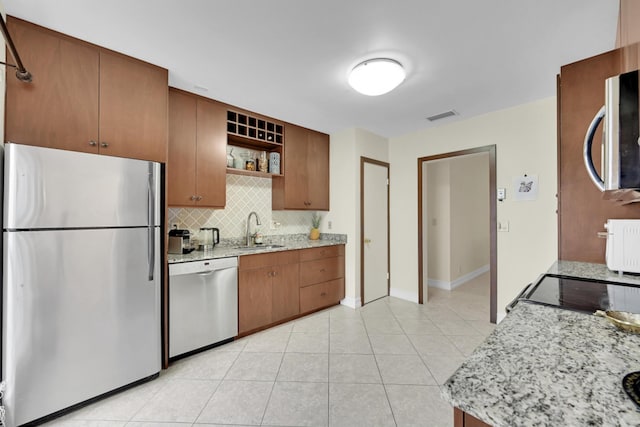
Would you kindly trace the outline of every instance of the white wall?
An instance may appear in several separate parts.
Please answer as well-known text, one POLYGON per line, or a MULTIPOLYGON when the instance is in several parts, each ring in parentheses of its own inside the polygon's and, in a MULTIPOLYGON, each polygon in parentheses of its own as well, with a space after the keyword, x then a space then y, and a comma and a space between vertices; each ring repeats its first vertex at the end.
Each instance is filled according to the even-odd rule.
POLYGON ((557 256, 556 190, 557 186, 556 131, 556 99, 553 97, 508 109, 490 113, 463 121, 421 131, 391 139, 389 143, 389 158, 392 166, 391 185, 391 286, 418 295, 417 222, 417 158, 481 146, 496 145, 497 157, 497 186, 508 188, 506 201, 498 203, 497 211, 498 221, 510 221, 510 232, 498 234, 498 318, 502 315, 504 306, 527 284, 549 268, 557 256), (510 186, 511 178, 525 173, 538 174, 540 187, 538 200, 529 202, 513 202, 510 186))
POLYGON ((331 167, 330 184, 330 211, 327 215, 321 227, 322 232, 347 234, 347 244, 345 250, 345 297, 344 304, 354 307, 361 305, 360 296, 360 162, 361 156, 385 162, 388 161, 388 140, 362 129, 352 128, 330 135, 330 161, 331 167), (332 224, 332 228, 328 229, 329 220, 332 224))

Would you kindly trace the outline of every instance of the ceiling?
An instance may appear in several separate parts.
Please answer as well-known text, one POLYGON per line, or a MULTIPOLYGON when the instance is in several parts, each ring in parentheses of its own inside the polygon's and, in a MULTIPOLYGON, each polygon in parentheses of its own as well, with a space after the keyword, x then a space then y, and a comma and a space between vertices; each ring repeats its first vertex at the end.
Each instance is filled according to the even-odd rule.
POLYGON ((608 0, 395 0, 135 0, 4 0, 6 13, 156 64, 169 70, 169 85, 330 134, 353 126, 365 129, 385 137, 392 137, 555 95, 559 66, 614 49, 619 2, 608 0), (362 60, 383 56, 401 61, 408 73, 406 80, 393 92, 375 98, 353 92, 346 82, 349 70, 362 60), (460 114, 432 123, 425 118, 454 108, 460 114))

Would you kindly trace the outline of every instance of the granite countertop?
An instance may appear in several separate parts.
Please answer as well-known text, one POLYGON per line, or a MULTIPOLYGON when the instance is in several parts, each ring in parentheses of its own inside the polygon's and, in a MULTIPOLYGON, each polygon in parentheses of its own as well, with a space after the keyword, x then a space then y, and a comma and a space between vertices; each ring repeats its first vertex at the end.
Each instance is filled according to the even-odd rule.
MULTIPOLYGON (((587 314, 524 302, 520 302, 442 387, 442 394, 452 405, 495 427, 532 425, 541 426, 640 426, 640 412, 621 387, 622 378, 628 373, 640 370, 640 335, 620 331, 604 319, 587 314)), ((548 273, 613 280, 640 284, 637 276, 620 276, 614 273, 607 274, 605 265, 581 263, 569 263, 562 261, 554 264, 548 273)))
POLYGON ((284 238, 279 241, 273 241, 268 244, 273 244, 281 245, 284 247, 260 247, 260 245, 256 245, 259 249, 248 250, 244 249, 237 249, 238 244, 222 245, 216 245, 212 251, 194 251, 188 254, 181 255, 179 254, 168 254, 168 263, 170 264, 219 258, 230 257, 280 251, 304 249, 327 246, 346 244, 346 235, 345 239, 339 238, 329 238, 316 240, 300 239, 295 240, 284 238))

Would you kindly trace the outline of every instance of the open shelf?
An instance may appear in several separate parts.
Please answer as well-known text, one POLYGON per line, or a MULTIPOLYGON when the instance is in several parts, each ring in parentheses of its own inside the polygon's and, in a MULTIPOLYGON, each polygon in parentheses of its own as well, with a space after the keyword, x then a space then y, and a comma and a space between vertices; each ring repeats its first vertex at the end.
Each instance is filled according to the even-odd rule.
POLYGON ((279 145, 283 145, 284 125, 243 113, 232 111, 227 111, 227 132, 229 136, 235 136, 245 140, 258 143, 258 142, 279 145))
POLYGON ((230 168, 228 166, 226 170, 227 174, 231 174, 249 176, 265 178, 279 177, 284 176, 281 174, 274 174, 265 172, 255 171, 251 171, 242 169, 230 168))

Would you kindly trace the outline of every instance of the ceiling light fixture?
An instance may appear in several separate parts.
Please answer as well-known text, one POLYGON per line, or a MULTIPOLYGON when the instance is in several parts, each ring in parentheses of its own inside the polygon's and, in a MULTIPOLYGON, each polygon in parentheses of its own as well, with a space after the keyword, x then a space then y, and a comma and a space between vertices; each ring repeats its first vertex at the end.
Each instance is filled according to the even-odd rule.
POLYGON ((351 87, 362 94, 370 96, 378 96, 389 92, 395 88, 404 81, 406 74, 402 65, 398 62, 394 60, 386 58, 377 58, 364 61, 353 68, 349 76, 348 81, 351 87))

